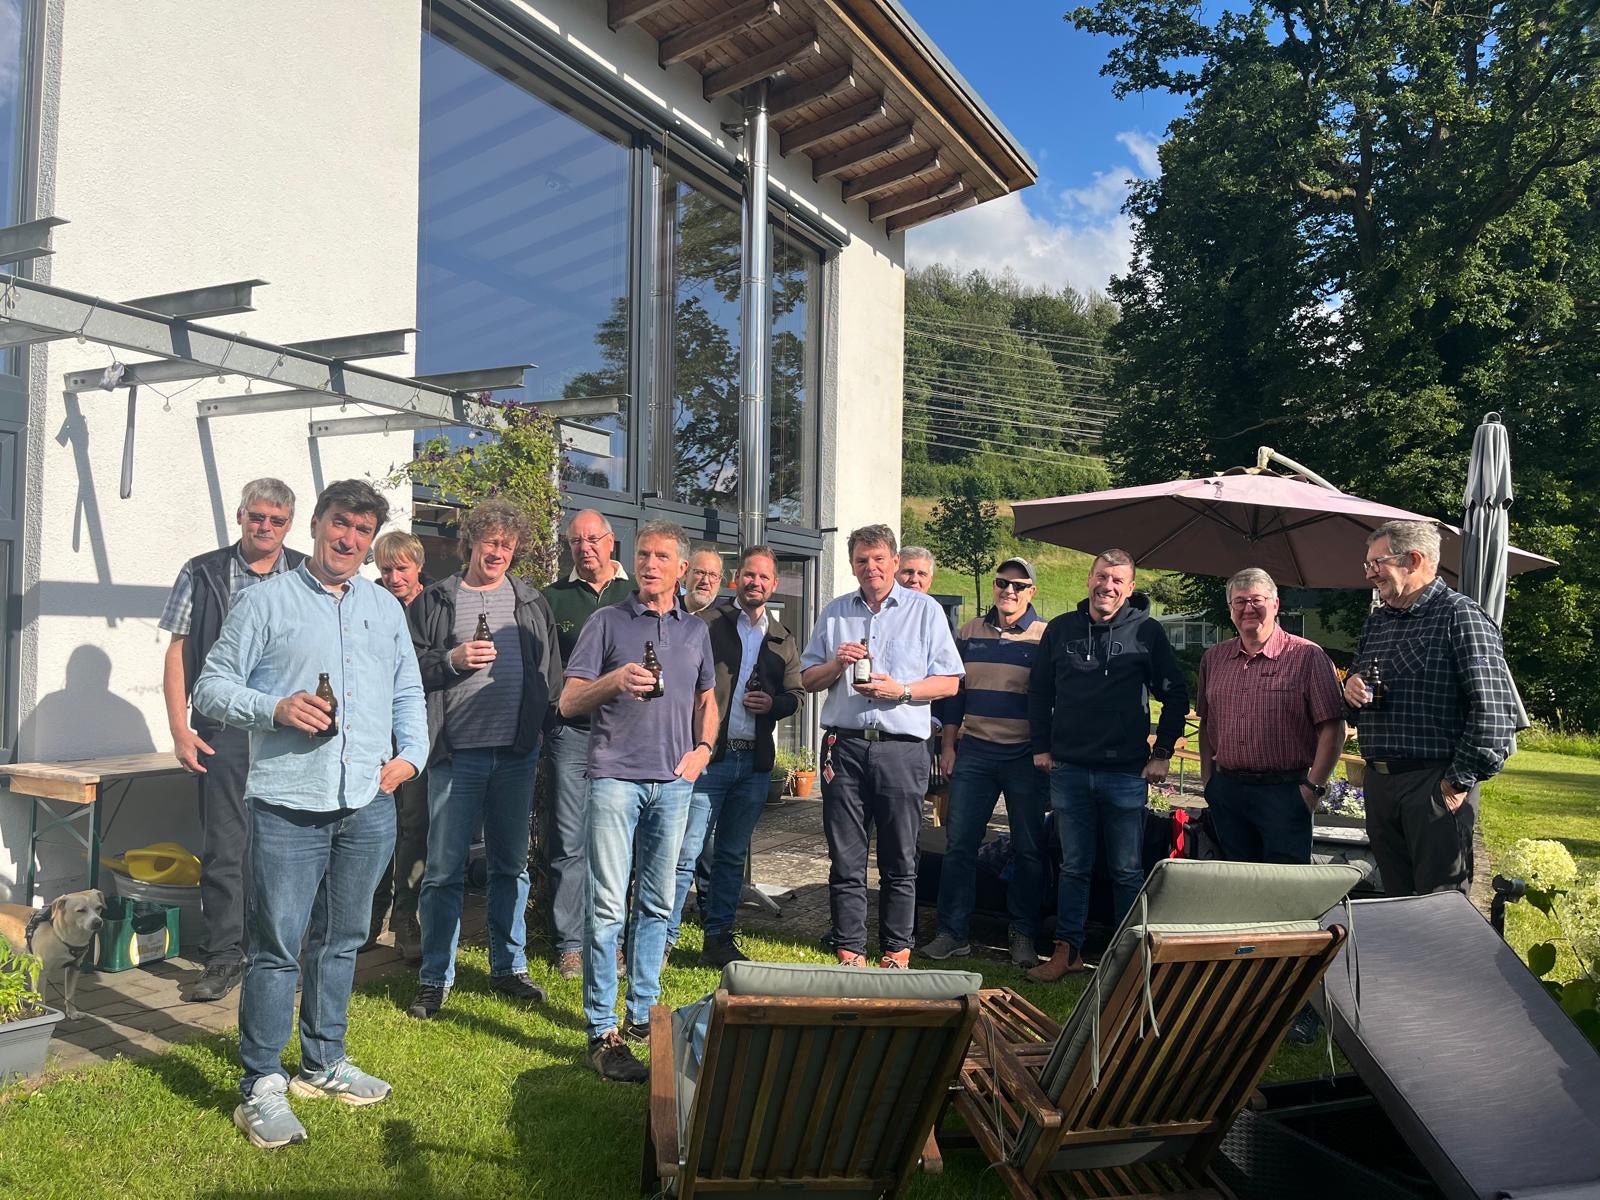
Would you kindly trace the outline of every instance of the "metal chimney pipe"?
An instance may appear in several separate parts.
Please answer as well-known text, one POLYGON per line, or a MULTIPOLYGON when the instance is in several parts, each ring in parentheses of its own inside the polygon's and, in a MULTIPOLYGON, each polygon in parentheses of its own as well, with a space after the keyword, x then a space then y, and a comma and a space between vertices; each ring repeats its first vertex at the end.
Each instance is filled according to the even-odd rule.
POLYGON ((742 202, 741 322, 741 399, 739 419, 739 498, 741 547, 764 542, 769 496, 769 413, 767 400, 770 348, 771 277, 767 223, 769 134, 767 102, 769 85, 765 79, 747 87, 744 94, 746 168, 742 202))

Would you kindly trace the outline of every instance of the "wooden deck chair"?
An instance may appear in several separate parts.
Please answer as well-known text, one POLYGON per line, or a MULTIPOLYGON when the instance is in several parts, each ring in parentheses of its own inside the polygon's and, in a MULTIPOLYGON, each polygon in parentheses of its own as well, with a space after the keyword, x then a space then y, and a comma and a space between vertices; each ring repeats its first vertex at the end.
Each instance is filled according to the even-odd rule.
POLYGON ((945 970, 874 971, 838 966, 740 962, 726 966, 717 992, 676 1012, 658 1004, 651 1012, 651 1073, 643 1191, 679 1197, 768 1197, 775 1189, 843 1200, 901 1196, 920 1159, 929 1156, 928 1170, 939 1167, 931 1132, 971 1038, 982 980, 977 974, 945 970))
POLYGON ((1321 929, 1318 918, 1341 902, 1360 876, 1355 867, 1274 865, 1168 860, 1156 866, 1065 1026, 1059 1026, 1026 1000, 1007 989, 986 992, 973 1047, 963 1065, 953 1105, 1015 1198, 1229 1197, 1208 1169, 1222 1138, 1266 1069, 1283 1035, 1341 948, 1345 928, 1321 929))

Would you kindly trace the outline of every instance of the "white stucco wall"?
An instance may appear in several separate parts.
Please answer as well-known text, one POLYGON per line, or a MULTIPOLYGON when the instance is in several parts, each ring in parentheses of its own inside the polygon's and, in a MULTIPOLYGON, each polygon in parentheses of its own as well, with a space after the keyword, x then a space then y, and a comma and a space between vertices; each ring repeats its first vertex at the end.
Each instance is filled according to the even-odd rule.
MULTIPOLYGON (((119 299, 254 278, 271 281, 256 292, 256 311, 207 323, 271 341, 291 341, 409 326, 415 323, 419 30, 414 6, 389 0, 239 0, 220 6, 177 0, 74 0, 56 8, 60 86, 45 95, 46 146, 53 148, 38 212, 67 218, 44 278, 59 286, 119 299)), ((123 393, 63 396, 61 375, 111 362, 106 347, 68 341, 40 350, 45 387, 35 391, 30 418, 37 452, 28 469, 31 541, 25 595, 20 759, 49 759, 171 747, 159 686, 166 635, 156 628, 162 600, 183 560, 238 536, 233 517, 241 484, 262 474, 284 478, 303 501, 288 543, 302 547, 317 482, 383 473, 408 453, 409 433, 308 441, 306 411, 197 422, 198 398, 239 393, 243 381, 165 386, 171 402, 141 389, 132 497, 118 499, 126 405, 123 393)), ((172 838, 198 846, 190 784, 151 785, 113 827, 112 847, 172 838)), ((0 894, 16 881, 26 835, 26 802, 4 793, 0 803, 0 894)), ((75 861, 69 852, 46 859, 41 890, 75 861)), ((372 365, 406 375, 410 362, 396 357, 372 365)), ((396 492, 398 518, 409 521, 409 496, 396 492)))

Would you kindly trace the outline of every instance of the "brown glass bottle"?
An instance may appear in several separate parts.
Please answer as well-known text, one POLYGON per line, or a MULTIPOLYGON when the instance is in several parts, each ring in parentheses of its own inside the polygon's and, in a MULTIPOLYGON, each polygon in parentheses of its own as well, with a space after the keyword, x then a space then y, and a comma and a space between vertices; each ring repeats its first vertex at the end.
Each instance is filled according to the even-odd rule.
POLYGON ((1369 708, 1380 707, 1389 690, 1387 682, 1384 678, 1381 662, 1374 658, 1362 673, 1372 696, 1369 708))
POLYGON ((664 696, 663 673, 661 663, 656 653, 653 641, 646 640, 643 665, 646 669, 651 671, 654 677, 654 683, 652 689, 643 695, 642 699, 646 701, 664 696))
POLYGON ((753 667, 750 674, 744 689, 747 693, 761 693, 765 690, 758 678, 757 669, 753 667))
POLYGON ((330 706, 328 727, 311 735, 318 738, 332 738, 338 734, 338 724, 337 717, 338 703, 330 682, 328 673, 320 673, 317 687, 314 694, 317 698, 327 702, 330 706))
POLYGON ((493 637, 487 621, 486 612, 480 612, 472 640, 477 641, 492 641, 493 637))

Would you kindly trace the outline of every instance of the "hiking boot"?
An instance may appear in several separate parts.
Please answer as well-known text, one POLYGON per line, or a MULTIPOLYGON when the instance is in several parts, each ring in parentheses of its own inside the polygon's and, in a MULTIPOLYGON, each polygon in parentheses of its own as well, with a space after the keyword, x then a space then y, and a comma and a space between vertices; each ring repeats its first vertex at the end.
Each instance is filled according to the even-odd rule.
POLYGON ((878 966, 883 969, 908 969, 911 952, 909 948, 887 952, 881 956, 878 966))
POLYGON ((662 971, 666 970, 670 962, 670 957, 675 943, 669 940, 664 944, 663 956, 661 966, 662 971))
POLYGON ((306 1130, 293 1113, 286 1098, 288 1084, 285 1076, 274 1074, 259 1078, 252 1088, 251 1095, 234 1109, 233 1119, 235 1124, 256 1147, 264 1149, 274 1149, 308 1140, 306 1130))
POLYGON ((1309 1046, 1315 1043, 1322 1023, 1318 1013, 1308 1004, 1297 1016, 1285 1036, 1285 1041, 1296 1045, 1309 1046))
POLYGON ((401 920, 395 931, 395 947, 407 964, 414 965, 420 964, 422 957, 420 927, 415 918, 401 920))
POLYGON ((215 1002, 221 1000, 238 985, 242 978, 243 961, 236 961, 229 963, 206 963, 202 976, 192 986, 188 998, 190 1002, 215 1002))
POLYGON ((613 1028, 604 1034, 590 1039, 588 1046, 588 1062, 603 1080, 632 1083, 645 1083, 648 1079, 648 1068, 634 1056, 617 1029, 613 1028))
POLYGON ((450 991, 449 987, 423 984, 418 989, 412 1002, 407 1011, 409 1015, 417 1019, 426 1020, 433 1018, 443 1006, 450 991))
POLYGON ((1046 962, 1027 971, 1026 977, 1034 982, 1049 983, 1059 982, 1065 975, 1083 973, 1089 969, 1077 948, 1066 942, 1057 942, 1051 956, 1046 962))
POLYGON ((835 951, 838 964, 852 967, 864 968, 868 965, 863 954, 840 947, 835 951))
POLYGON ((650 1035, 650 1025, 648 1021, 640 1022, 625 1022, 621 1031, 625 1041, 648 1046, 650 1035))
POLYGON ((941 928, 936 934, 934 938, 916 950, 919 955, 934 960, 943 960, 958 956, 968 956, 971 952, 970 942, 963 940, 959 940, 941 928))
POLYGON ((583 971, 582 954, 577 951, 567 951, 559 953, 555 968, 558 975, 565 980, 569 980, 581 978, 583 971))
POLYGON ((1033 936, 1012 930, 1008 938, 1009 956, 1012 964, 1021 968, 1030 969, 1037 966, 1039 960, 1036 941, 1033 936))
POLYGON ((308 1072, 303 1068, 289 1086, 289 1091, 298 1096, 310 1098, 332 1098, 352 1106, 363 1106, 378 1103, 388 1098, 391 1092, 390 1084, 363 1071, 346 1056, 326 1070, 308 1072))
POLYGON ((491 989, 510 998, 537 1004, 545 1004, 548 999, 546 991, 533 983, 524 971, 512 974, 491 977, 490 982, 491 989))
POLYGON ((732 934, 708 935, 703 949, 699 956, 699 965, 719 970, 731 962, 748 961, 747 956, 742 953, 732 934))

